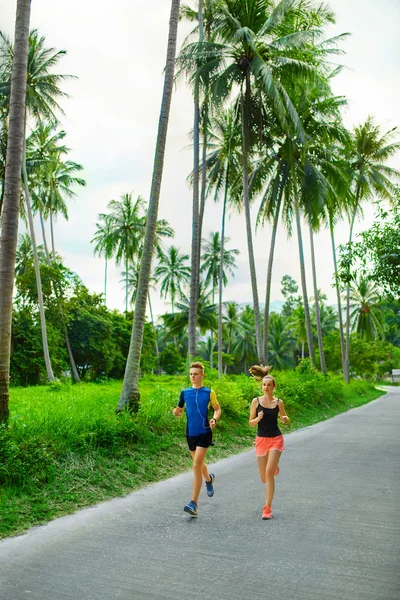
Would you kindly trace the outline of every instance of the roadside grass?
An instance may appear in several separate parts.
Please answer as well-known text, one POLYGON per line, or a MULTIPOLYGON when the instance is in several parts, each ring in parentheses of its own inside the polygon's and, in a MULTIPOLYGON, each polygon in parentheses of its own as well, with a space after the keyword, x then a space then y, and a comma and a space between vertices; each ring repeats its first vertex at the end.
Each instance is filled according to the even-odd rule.
MULTIPOLYGON (((126 412, 116 415, 115 410, 122 384, 118 381, 72 385, 60 383, 37 387, 11 389, 9 428, 0 427, 0 538, 21 533, 28 528, 99 502, 127 494, 136 489, 189 470, 191 463, 185 439, 185 418, 175 419, 171 412, 176 403, 180 390, 188 385, 186 377, 147 377, 140 382, 141 406, 139 413, 133 416, 126 412)), ((348 387, 337 377, 324 378, 321 374, 277 373, 278 396, 284 399, 291 425, 281 427, 284 433, 324 420, 351 408, 364 404, 385 393, 362 381, 352 381, 348 387)), ((224 413, 215 432, 216 445, 209 450, 207 462, 214 462, 220 459, 252 448, 255 431, 248 426, 248 407, 252 398, 260 393, 258 383, 243 375, 219 380, 212 376, 205 383, 215 389, 224 413)))

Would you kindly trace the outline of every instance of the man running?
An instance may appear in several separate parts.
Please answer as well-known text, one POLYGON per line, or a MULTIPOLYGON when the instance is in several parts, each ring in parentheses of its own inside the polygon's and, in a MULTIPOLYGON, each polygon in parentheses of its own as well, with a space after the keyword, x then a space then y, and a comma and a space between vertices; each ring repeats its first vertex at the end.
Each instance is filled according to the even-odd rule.
POLYGON ((197 517, 197 505, 202 483, 202 476, 205 480, 206 490, 208 497, 213 496, 215 475, 209 473, 204 461, 209 446, 213 445, 212 432, 221 414, 221 410, 214 391, 203 386, 202 382, 204 378, 204 365, 200 362, 193 362, 190 367, 190 379, 192 386, 182 391, 178 405, 173 410, 174 416, 180 417, 186 407, 187 422, 186 435, 189 448, 193 461, 193 472, 194 476, 193 485, 192 500, 183 508, 191 517, 197 517), (214 411, 213 418, 208 421, 208 410, 210 403, 214 411))

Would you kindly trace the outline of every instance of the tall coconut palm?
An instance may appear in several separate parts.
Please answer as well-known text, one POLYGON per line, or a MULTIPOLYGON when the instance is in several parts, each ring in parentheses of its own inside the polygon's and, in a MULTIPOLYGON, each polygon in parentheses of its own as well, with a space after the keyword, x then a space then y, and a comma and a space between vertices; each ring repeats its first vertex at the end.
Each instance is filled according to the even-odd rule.
MULTIPOLYGON (((355 219, 362 209, 362 204, 375 197, 392 202, 396 195, 395 181, 400 179, 400 172, 387 164, 388 160, 400 150, 400 142, 392 142, 396 128, 390 130, 382 135, 379 127, 374 121, 372 117, 368 117, 365 123, 355 128, 346 154, 352 178, 352 185, 354 196, 354 203, 351 214, 350 223, 349 243, 351 246, 355 219)), ((345 358, 346 368, 345 377, 349 382, 350 330, 350 284, 348 284, 346 295, 346 335, 345 358)))
POLYGON ((305 358, 305 345, 307 341, 307 332, 305 315, 304 306, 299 304, 293 311, 289 321, 290 328, 291 328, 300 345, 301 353, 301 358, 305 358))
POLYGON ((7 421, 9 413, 8 407, 11 339, 12 308, 14 273, 18 233, 18 226, 21 172, 25 131, 25 113, 28 48, 30 13, 30 0, 17 0, 17 4, 15 28, 15 40, 10 87, 8 138, 4 187, 4 195, 1 228, 0 263, 0 422, 7 421))
POLYGON ((251 149, 250 144, 250 136, 251 128, 254 123, 251 119, 251 91, 253 87, 262 91, 264 96, 273 107, 284 129, 291 125, 298 135, 302 135, 302 128, 296 112, 283 85, 286 72, 304 71, 308 69, 306 62, 311 53, 310 45, 317 34, 313 24, 293 18, 295 11, 294 2, 281 1, 276 7, 270 0, 251 0, 247 3, 236 0, 222 0, 215 4, 214 35, 213 42, 200 44, 189 44, 181 54, 181 60, 201 73, 207 70, 212 71, 214 98, 225 98, 230 95, 235 84, 239 84, 242 115, 243 175, 243 192, 255 321, 257 347, 260 359, 262 356, 259 306, 251 227, 248 167, 251 149), (206 65, 198 67, 199 59, 207 57, 206 65), (299 61, 300 49, 307 46, 308 54, 304 52, 299 61), (297 25, 301 26, 299 32, 295 29, 297 25))
POLYGON ((374 340, 383 329, 383 314, 380 296, 376 287, 371 281, 362 276, 351 286, 350 295, 350 320, 352 323, 352 330, 357 332, 360 337, 364 338, 368 341, 374 340))
MULTIPOLYGON (((61 143, 65 136, 65 131, 57 131, 54 124, 38 122, 36 128, 27 139, 27 174, 29 182, 30 194, 32 198, 32 211, 39 214, 47 263, 57 262, 53 222, 53 217, 60 213, 68 220, 68 211, 65 198, 72 198, 77 195, 72 188, 77 185, 84 186, 86 182, 81 177, 76 177, 76 173, 84 169, 81 165, 69 160, 64 161, 63 156, 71 150, 61 143), (51 259, 46 238, 44 220, 50 217, 50 223, 52 250, 51 259)), ((67 325, 62 305, 63 303, 62 294, 57 284, 53 282, 54 291, 58 304, 63 325, 67 350, 71 366, 71 372, 76 383, 80 382, 68 334, 67 325)))
POLYGON ((270 316, 269 341, 270 348, 269 361, 270 365, 279 369, 285 369, 293 366, 294 358, 295 341, 288 325, 282 315, 273 312, 270 316))
MULTIPOLYGON (((238 303, 234 302, 227 302, 224 304, 225 308, 225 314, 223 315, 223 319, 224 335, 226 331, 227 344, 226 347, 226 351, 228 355, 231 353, 232 344, 236 337, 241 335, 242 331, 242 323, 240 319, 240 308, 238 303)), ((225 375, 227 370, 227 365, 225 365, 225 375)))
POLYGON ((207 165, 209 173, 209 186, 215 190, 215 201, 223 194, 223 201, 221 225, 220 264, 218 306, 218 368, 219 376, 222 376, 223 317, 223 259, 225 247, 225 227, 229 196, 229 191, 240 170, 240 132, 237 114, 237 106, 231 106, 225 112, 221 112, 211 119, 210 152, 207 158, 207 165))
MULTIPOLYGON (((219 284, 220 277, 222 271, 222 283, 225 288, 228 282, 227 272, 234 277, 234 271, 237 267, 234 258, 240 254, 239 250, 235 249, 224 249, 221 263, 221 244, 219 232, 210 232, 208 241, 203 239, 203 248, 201 272, 205 275, 204 283, 206 287, 211 286, 212 303, 215 304, 215 292, 219 284)), ((225 242, 230 242, 229 238, 225 238, 225 242)))
MULTIPOLYGON (((211 285, 212 297, 212 304, 215 304, 215 292, 220 283, 220 276, 222 280, 221 284, 226 287, 228 280, 226 272, 227 270, 232 276, 236 267, 235 258, 240 252, 236 249, 227 250, 224 246, 224 251, 221 251, 221 244, 219 232, 211 232, 209 236, 209 241, 203 240, 203 249, 201 273, 205 274, 205 287, 211 285)), ((213 369, 213 352, 210 356, 210 365, 213 369)), ((213 332, 211 332, 211 347, 214 348, 213 339, 213 332)), ((222 375, 222 363, 218 374, 222 375)), ((225 238, 225 242, 229 242, 229 238, 225 238)), ((222 315, 221 317, 221 328, 222 326, 222 315)))
MULTIPOLYGON (((25 119, 25 141, 29 118, 33 116, 34 120, 45 119, 57 123, 57 113, 63 113, 57 100, 68 95, 60 89, 60 83, 73 76, 53 73, 52 70, 59 60, 65 54, 64 50, 56 51, 52 48, 45 48, 46 38, 39 36, 38 30, 34 30, 29 34, 26 94, 25 119)), ((24 194, 27 211, 29 228, 33 246, 36 278, 37 282, 38 300, 43 346, 44 356, 48 378, 54 379, 48 347, 46 325, 38 259, 36 249, 36 241, 26 165, 26 140, 23 149, 23 160, 22 169, 24 188, 24 194)), ((8 44, 9 54, 13 55, 13 47, 5 35, 1 34, 4 43, 8 44)))
POLYGON ((148 292, 156 231, 159 201, 170 108, 174 79, 176 47, 180 0, 171 0, 171 10, 163 96, 161 107, 151 190, 147 216, 146 229, 140 271, 138 289, 135 305, 135 315, 130 346, 122 391, 117 411, 121 410, 129 404, 132 410, 137 410, 140 400, 138 385, 141 349, 142 345, 148 292))
POLYGON ((112 227, 111 227, 108 214, 103 213, 99 215, 99 220, 96 224, 96 230, 93 238, 90 242, 94 244, 94 254, 105 257, 104 289, 104 300, 106 303, 107 295, 107 276, 108 260, 113 257, 114 249, 114 244, 112 236, 112 227))
POLYGON ((174 316, 176 299, 183 295, 183 290, 182 286, 189 283, 190 279, 190 267, 185 264, 189 259, 189 255, 179 255, 179 248, 171 246, 166 253, 162 253, 159 257, 159 262, 155 269, 154 274, 156 281, 160 283, 160 295, 165 298, 169 297, 171 302, 172 310, 174 316))
MULTIPOLYGON (((193 191, 192 216, 192 237, 190 298, 191 308, 189 318, 189 356, 194 356, 196 352, 196 322, 198 294, 198 286, 200 279, 200 267, 201 239, 207 188, 207 180, 206 157, 208 144, 209 124, 211 106, 210 87, 211 83, 209 73, 205 72, 200 72, 199 67, 203 61, 197 60, 193 70, 188 71, 182 62, 179 73, 189 74, 193 89, 194 107, 193 148, 194 167, 192 175, 193 191), (202 164, 200 169, 200 134, 202 134, 202 164), (201 169, 201 187, 200 184, 200 171, 201 169)), ((196 22, 196 26, 189 37, 197 36, 199 45, 203 44, 204 40, 210 42, 213 35, 213 25, 215 0, 198 0, 198 10, 193 9, 188 6, 182 6, 181 16, 192 22, 196 22)))
POLYGON ((110 242, 116 262, 117 266, 124 262, 126 276, 125 297, 125 311, 128 312, 129 300, 129 289, 128 280, 129 264, 132 263, 139 250, 143 238, 144 226, 142 212, 146 203, 140 195, 134 201, 132 193, 126 193, 121 196, 120 200, 111 200, 107 207, 110 211, 108 218, 110 230, 110 242))
MULTIPOLYGON (((50 260, 50 254, 46 237, 44 212, 45 196, 48 196, 48 188, 45 192, 45 187, 48 187, 48 174, 50 170, 54 168, 61 155, 68 153, 69 149, 62 142, 67 134, 62 130, 56 130, 55 125, 38 121, 34 129, 27 139, 27 171, 29 179, 29 184, 32 201, 32 208, 34 213, 39 214, 43 240, 46 255, 50 260)), ((63 206, 63 212, 67 214, 67 208, 63 206)))
MULTIPOLYGON (((217 327, 217 317, 215 311, 215 305, 211 303, 211 291, 206 291, 203 283, 200 281, 199 289, 198 314, 196 320, 200 334, 204 335, 209 331, 215 331, 217 327)), ((164 323, 169 328, 171 335, 178 336, 188 329, 188 317, 190 309, 190 300, 184 294, 178 303, 176 303, 177 312, 173 314, 167 314, 163 316, 164 323)))
POLYGON ((53 166, 47 169, 45 185, 45 198, 43 214, 45 218, 49 217, 51 236, 53 258, 56 254, 54 228, 54 221, 59 213, 66 219, 68 219, 68 213, 65 201, 65 197, 69 199, 76 197, 76 193, 72 188, 76 186, 86 186, 85 180, 75 175, 83 169, 82 165, 70 160, 62 161, 60 156, 58 156, 53 166))

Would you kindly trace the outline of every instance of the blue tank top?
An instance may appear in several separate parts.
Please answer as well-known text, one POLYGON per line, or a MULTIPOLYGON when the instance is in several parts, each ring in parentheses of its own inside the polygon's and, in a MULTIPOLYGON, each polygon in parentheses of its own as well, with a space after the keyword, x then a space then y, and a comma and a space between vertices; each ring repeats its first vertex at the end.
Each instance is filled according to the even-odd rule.
POLYGON ((186 433, 190 436, 200 435, 211 431, 208 419, 208 409, 211 399, 211 394, 215 395, 210 388, 202 387, 197 389, 192 387, 182 391, 179 399, 178 407, 183 408, 186 404, 187 426, 186 433))

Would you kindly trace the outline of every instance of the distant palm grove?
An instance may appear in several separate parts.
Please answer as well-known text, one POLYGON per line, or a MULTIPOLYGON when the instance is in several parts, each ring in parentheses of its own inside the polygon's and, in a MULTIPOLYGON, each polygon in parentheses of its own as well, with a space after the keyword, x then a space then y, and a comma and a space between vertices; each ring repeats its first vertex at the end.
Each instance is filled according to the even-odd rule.
POLYGON ((347 383, 351 377, 384 378, 400 365, 400 174, 391 161, 400 148, 397 130, 385 131, 380 125, 386 115, 372 116, 349 132, 342 119, 348 100, 332 93, 332 83, 341 69, 347 32, 329 38, 326 32, 336 21, 328 5, 307 0, 199 0, 188 5, 172 0, 161 106, 150 198, 134 193, 135 183, 110 200, 106 210, 87 229, 94 252, 104 263, 104 292, 95 295, 64 261, 54 233, 54 220, 68 219, 69 203, 86 184, 82 165, 69 159, 68 136, 62 127, 64 83, 74 75, 61 73, 65 50, 50 48, 42 32, 29 29, 29 0, 18 0, 15 41, 5 31, 0 32, 0 421, 8 419, 8 385, 33 385, 60 378, 91 381, 108 378, 124 379, 117 411, 127 407, 136 411, 140 403, 138 380, 144 374, 183 374, 190 358, 198 357, 222 376, 245 372, 254 362, 272 365, 277 370, 295 368, 301 358, 323 373, 341 373, 347 383), (181 175, 190 180, 192 192, 192 245, 188 254, 174 244, 174 229, 158 212, 170 108, 175 85, 190 86, 193 98, 193 131, 187 133, 193 149, 193 171, 181 175), (278 224, 297 239, 300 281, 285 275, 281 280, 282 306, 278 312, 271 311, 271 286, 278 224), (248 303, 239 305, 223 291, 235 274, 238 251, 229 235, 227 217, 233 211, 242 215, 248 250, 248 303), (336 306, 328 306, 326 295, 319 289, 315 261, 314 232, 329 229, 332 243, 332 284, 336 290, 336 306), (107 271, 111 261, 120 267, 125 313, 107 308, 107 271), (266 228, 265 271, 257 273, 252 240, 256 227, 266 228), (372 228, 355 238, 354 226, 368 202, 375 205, 376 219, 372 228), (204 232, 209 204, 220 201, 222 218, 212 232, 204 232), (348 222, 348 245, 336 248, 335 225, 348 222), (153 299, 157 294, 171 306, 162 316, 153 315, 153 299), (178 22, 190 23, 191 33, 177 49, 178 22), (305 257, 302 237, 309 237, 311 254, 305 257), (266 297, 259 298, 259 279, 266 281, 266 297), (311 290, 306 287, 306 268, 310 270, 311 290), (23 222, 25 234, 18 233, 18 222, 23 222))

